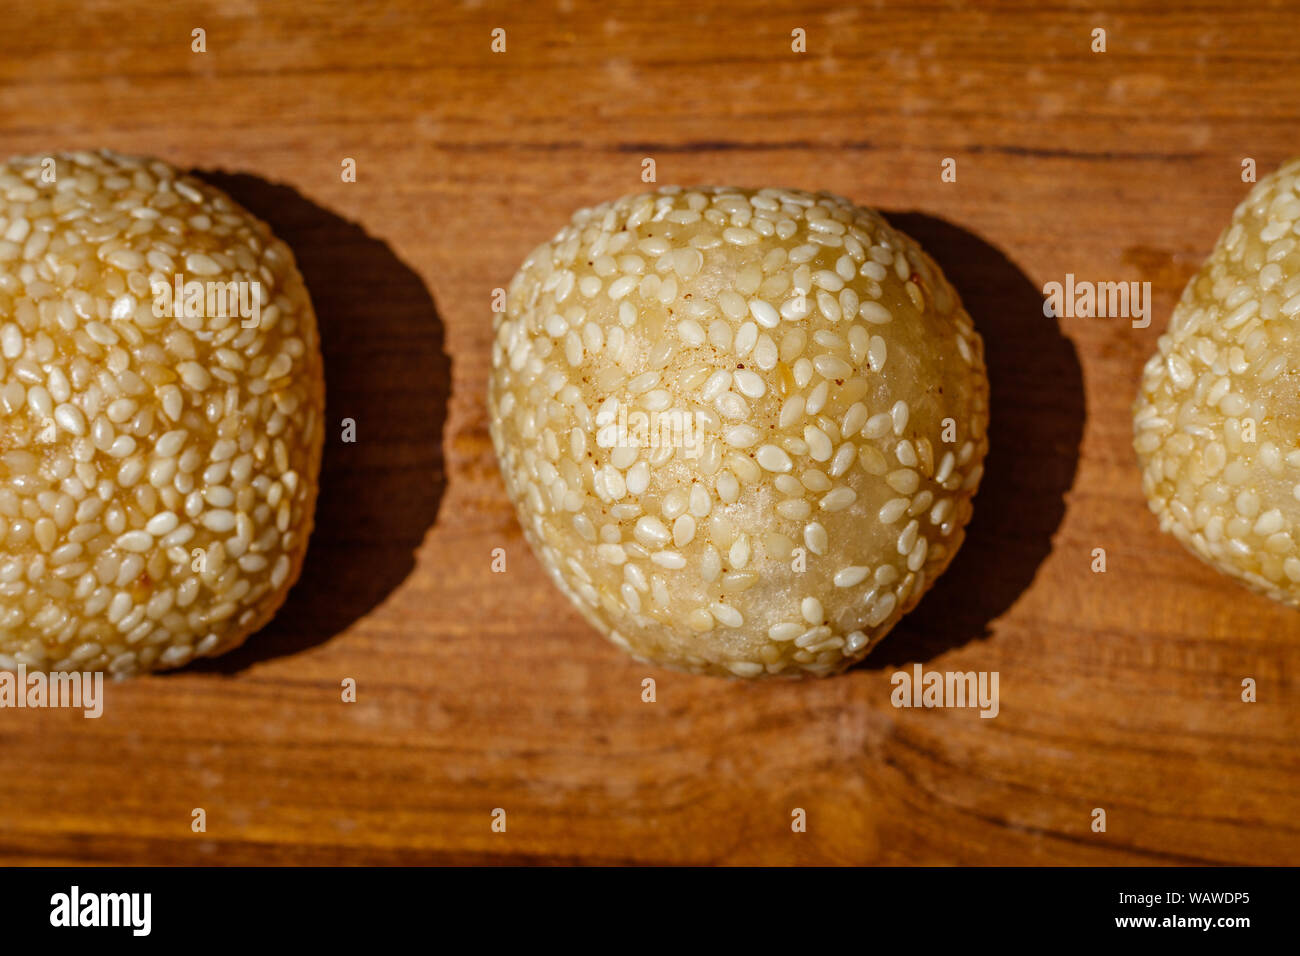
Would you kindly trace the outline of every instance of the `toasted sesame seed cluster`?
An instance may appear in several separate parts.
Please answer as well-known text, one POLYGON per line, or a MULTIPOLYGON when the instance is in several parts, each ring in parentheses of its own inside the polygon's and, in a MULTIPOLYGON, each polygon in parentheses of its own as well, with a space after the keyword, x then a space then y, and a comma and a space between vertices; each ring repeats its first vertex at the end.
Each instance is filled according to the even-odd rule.
POLYGON ((314 313, 289 249, 263 224, 219 191, 160 162, 105 153, 18 157, 0 165, 0 668, 103 670, 119 675, 171 667, 231 649, 270 619, 298 575, 311 529, 323 435, 323 375, 314 313), (175 288, 177 276, 202 284, 244 283, 253 320, 212 298, 179 311, 160 303, 162 285, 175 288))
POLYGON ((576 212, 567 228, 531 253, 509 287, 505 312, 496 316, 489 401, 494 445, 527 539, 556 584, 600 632, 636 657, 695 672, 748 678, 837 672, 860 658, 915 604, 957 551, 982 472, 988 408, 982 344, 957 296, 932 260, 878 214, 832 195, 777 189, 665 188, 576 212))
POLYGON ((1300 607, 1300 346, 1300 160, 1293 160, 1255 186, 1237 209, 1206 262, 1186 286, 1157 351, 1145 367, 1134 414, 1135 446, 1142 467, 1144 492, 1162 527, 1210 565, 1279 601, 1300 607))

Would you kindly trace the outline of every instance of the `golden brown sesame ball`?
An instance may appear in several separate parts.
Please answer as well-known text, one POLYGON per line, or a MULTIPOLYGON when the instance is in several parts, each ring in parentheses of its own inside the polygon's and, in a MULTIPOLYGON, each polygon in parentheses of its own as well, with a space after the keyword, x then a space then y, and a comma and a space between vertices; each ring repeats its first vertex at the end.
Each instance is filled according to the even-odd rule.
POLYGON ((879 214, 832 195, 778 189, 664 188, 576 212, 567 228, 531 253, 510 285, 505 313, 497 316, 489 399, 494 445, 527 539, 554 581, 598 630, 636 657, 696 672, 742 677, 835 672, 860 659, 915 603, 956 553, 986 454, 987 386, 980 340, 951 286, 915 242, 890 227, 879 214))
POLYGON ((0 166, 0 668, 103 670, 119 675, 171 667, 232 649, 271 618, 299 573, 311 527, 323 436, 323 377, 314 313, 291 253, 263 224, 219 191, 158 161, 100 152, 14 158, 0 166))
POLYGON ((1145 367, 1134 415, 1135 445, 1143 472, 1143 488, 1160 525, 1206 562, 1276 600, 1300 607, 1300 320, 1300 160, 1293 160, 1252 188, 1198 273, 1187 284, 1157 351, 1145 367))

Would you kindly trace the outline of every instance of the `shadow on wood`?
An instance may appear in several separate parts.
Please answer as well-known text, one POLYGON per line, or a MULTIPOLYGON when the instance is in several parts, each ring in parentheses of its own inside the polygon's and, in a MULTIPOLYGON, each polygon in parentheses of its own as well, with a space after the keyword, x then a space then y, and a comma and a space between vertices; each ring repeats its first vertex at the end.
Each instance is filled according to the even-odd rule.
POLYGON ((452 376, 442 323, 424 282, 378 238, 307 200, 292 189, 247 175, 203 172, 200 178, 223 190, 265 222, 292 247, 319 320, 326 381, 326 433, 315 525, 301 577, 273 621, 239 648, 218 658, 197 662, 186 669, 233 674, 262 659, 295 653, 329 639, 384 600, 414 568, 414 553, 436 517, 446 482, 441 442, 452 376), (343 419, 355 421, 355 442, 343 442, 343 419))
POLYGON ((905 663, 929 660, 953 648, 988 635, 992 624, 1030 585, 1040 565, 1052 550, 1052 537, 1065 514, 1064 496, 1073 484, 1083 432, 1085 411, 1081 368, 1073 344, 1063 336, 1055 319, 1043 317, 1041 291, 999 250, 966 230, 922 213, 884 213, 891 223, 917 240, 937 262, 960 295, 984 341, 990 388, 990 450, 965 542, 944 575, 861 666, 893 669, 905 663))

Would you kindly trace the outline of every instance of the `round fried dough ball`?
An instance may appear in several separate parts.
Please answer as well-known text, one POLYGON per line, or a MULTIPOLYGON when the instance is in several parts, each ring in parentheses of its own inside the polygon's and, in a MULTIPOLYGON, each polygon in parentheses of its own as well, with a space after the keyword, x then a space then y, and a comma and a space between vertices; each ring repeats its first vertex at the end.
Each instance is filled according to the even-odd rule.
POLYGON ((1300 160, 1293 160, 1252 188, 1198 273, 1187 284, 1157 351, 1145 367, 1134 414, 1135 446, 1143 472, 1143 488, 1160 525, 1210 565, 1279 601, 1300 607, 1300 362, 1300 160))
POLYGON ((288 247, 223 193, 157 160, 81 152, 11 159, 0 165, 0 667, 111 672, 116 675, 172 667, 231 649, 270 619, 299 573, 312 524, 323 435, 323 377, 314 312, 288 247))
POLYGON ((835 673, 861 658, 920 598, 959 547, 985 457, 988 389, 979 338, 954 292, 931 259, 879 215, 833 195, 777 189, 665 188, 576 212, 568 226, 529 255, 510 286, 505 313, 497 316, 489 401, 495 449, 527 539, 556 584, 599 631, 635 657, 699 673, 746 677, 835 673))

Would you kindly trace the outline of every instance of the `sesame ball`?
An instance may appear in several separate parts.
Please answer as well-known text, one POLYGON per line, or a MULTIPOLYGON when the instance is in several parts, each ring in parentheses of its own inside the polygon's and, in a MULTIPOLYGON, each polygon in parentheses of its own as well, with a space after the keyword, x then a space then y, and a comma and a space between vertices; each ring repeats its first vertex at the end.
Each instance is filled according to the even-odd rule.
POLYGON ((1154 356, 1146 364, 1134 410, 1135 446, 1142 469, 1144 491, 1161 527, 1206 562, 1257 591, 1292 606, 1300 606, 1300 340, 1300 160, 1293 160, 1255 185, 1237 208, 1206 262, 1186 286, 1154 356))
POLYGON ((564 229, 529 255, 509 287, 504 313, 496 314, 489 399, 492 436, 507 488, 528 541, 552 579, 594 627, 636 658, 698 673, 748 678, 832 674, 861 659, 918 600, 950 561, 962 539, 986 455, 987 389, 981 342, 957 296, 931 258, 878 214, 834 195, 779 189, 665 188, 578 211, 564 229))
POLYGON ((0 666, 8 669, 106 671, 116 675, 173 667, 234 648, 271 618, 299 573, 311 527, 323 437, 323 378, 315 315, 289 249, 263 224, 218 190, 158 160, 82 152, 15 158, 0 165, 0 666))

